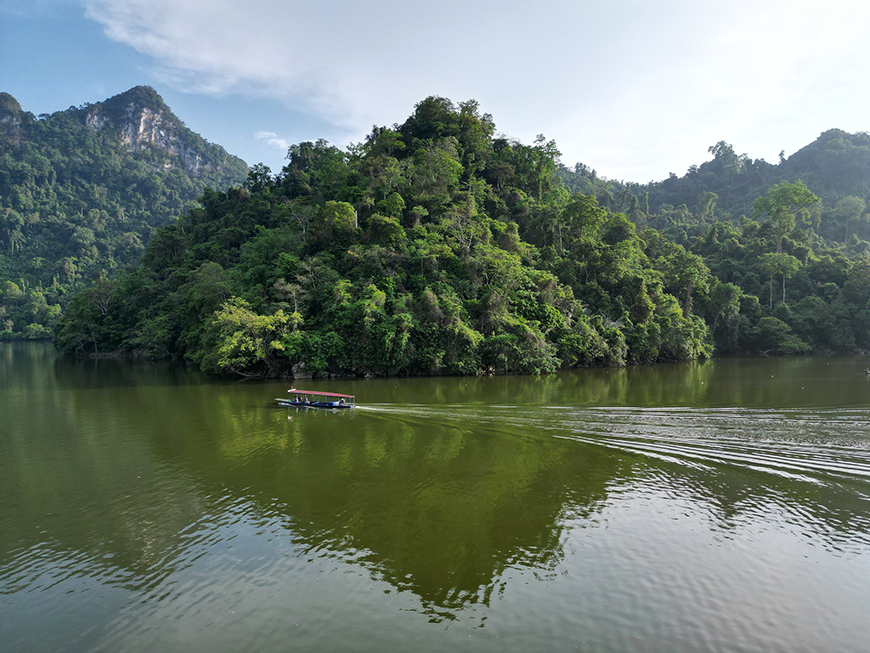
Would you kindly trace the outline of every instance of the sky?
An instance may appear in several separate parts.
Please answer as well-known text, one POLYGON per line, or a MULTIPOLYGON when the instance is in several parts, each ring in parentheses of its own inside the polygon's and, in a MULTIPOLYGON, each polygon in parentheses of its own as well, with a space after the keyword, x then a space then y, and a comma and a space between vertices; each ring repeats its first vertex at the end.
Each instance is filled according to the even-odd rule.
POLYGON ((790 155, 832 127, 852 132, 870 130, 870 3, 866 0, 571 0, 526 2, 499 0, 0 0, 0 89, 13 95, 24 109, 38 115, 105 99, 137 85, 152 85, 185 125, 253 165, 261 162, 279 172, 290 144, 323 138, 340 147, 362 140, 374 125, 402 123, 421 99, 434 94, 459 102, 474 98, 492 116, 499 132, 529 144, 539 133, 556 141, 566 166, 582 162, 607 178, 644 183, 663 179, 711 159, 707 149, 722 139, 750 157, 776 163, 780 152, 790 155))

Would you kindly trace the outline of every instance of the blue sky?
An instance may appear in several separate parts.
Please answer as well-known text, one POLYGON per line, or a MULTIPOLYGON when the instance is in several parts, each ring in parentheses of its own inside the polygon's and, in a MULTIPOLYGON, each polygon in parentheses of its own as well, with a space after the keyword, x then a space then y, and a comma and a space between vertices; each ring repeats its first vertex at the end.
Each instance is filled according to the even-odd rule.
POLYGON ((404 121, 420 99, 435 93, 459 101, 474 98, 493 116, 499 131, 528 143, 540 132, 557 141, 565 164, 586 163, 607 177, 642 182, 660 179, 708 159, 707 147, 724 139, 739 152, 774 162, 782 149, 789 155, 832 126, 858 132, 870 129, 870 41, 864 34, 870 23, 870 2, 845 0, 729 0, 587 0, 524 2, 477 0, 322 0, 316 3, 287 0, 4 0, 0 6, 0 90, 13 94, 25 109, 38 115, 101 100, 140 84, 152 85, 190 128, 252 163, 262 162, 279 171, 289 143, 324 138, 342 147, 362 139, 372 126, 404 121))

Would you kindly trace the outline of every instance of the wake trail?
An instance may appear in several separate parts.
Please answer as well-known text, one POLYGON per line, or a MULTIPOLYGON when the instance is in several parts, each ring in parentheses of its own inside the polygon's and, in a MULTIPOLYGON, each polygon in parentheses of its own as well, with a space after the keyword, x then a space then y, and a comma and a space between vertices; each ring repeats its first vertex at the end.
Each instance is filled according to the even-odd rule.
POLYGON ((725 465, 733 465, 819 484, 831 477, 870 481, 870 410, 811 409, 789 410, 734 408, 595 408, 492 405, 418 405, 374 404, 365 407, 365 411, 377 417, 415 421, 434 421, 444 425, 485 425, 487 429, 523 437, 553 437, 640 455, 697 468, 725 465))

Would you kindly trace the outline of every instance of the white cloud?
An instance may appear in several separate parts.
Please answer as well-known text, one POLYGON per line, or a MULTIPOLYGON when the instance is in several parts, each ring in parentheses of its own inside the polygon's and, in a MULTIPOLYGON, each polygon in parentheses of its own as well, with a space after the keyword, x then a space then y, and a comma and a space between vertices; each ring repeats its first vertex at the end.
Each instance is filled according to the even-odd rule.
POLYGON ((610 177, 644 181, 678 172, 707 158, 706 147, 725 138, 739 151, 774 160, 778 150, 792 151, 830 127, 861 130, 870 91, 862 73, 870 63, 870 43, 861 35, 870 13, 870 3, 845 1, 641 1, 487 2, 336 0, 316 3, 264 0, 84 0, 88 15, 102 24, 108 36, 154 58, 158 78, 182 90, 217 95, 233 93, 281 100, 296 109, 325 117, 334 128, 322 136, 336 143, 359 140, 372 125, 403 121, 418 100, 435 93, 458 101, 474 97, 494 117, 499 130, 527 141, 540 132, 557 139, 565 162, 584 161, 610 177))
POLYGON ((273 132, 264 131, 260 131, 253 134, 256 139, 264 142, 268 145, 286 152, 290 146, 290 142, 284 138, 279 138, 277 134, 273 132))

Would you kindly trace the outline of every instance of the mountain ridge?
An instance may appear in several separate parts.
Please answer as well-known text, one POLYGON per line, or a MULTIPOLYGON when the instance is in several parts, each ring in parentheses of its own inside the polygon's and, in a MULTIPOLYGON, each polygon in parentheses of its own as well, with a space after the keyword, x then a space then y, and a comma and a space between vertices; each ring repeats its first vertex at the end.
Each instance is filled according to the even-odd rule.
POLYGON ((25 110, 10 93, 0 93, 0 337, 46 337, 69 297, 95 276, 111 276, 115 270, 136 262, 155 229, 167 225, 194 207, 207 188, 224 189, 243 183, 248 173, 247 163, 187 128, 152 87, 137 86, 97 103, 90 103, 37 117, 25 110))
MULTIPOLYGON (((846 200, 853 205, 856 198, 870 205, 870 134, 863 131, 850 133, 837 127, 824 131, 814 140, 787 157, 783 155, 777 164, 736 152, 732 145, 723 140, 708 148, 713 158, 698 165, 691 165, 682 177, 672 173, 668 178, 643 184, 599 177, 595 169, 579 162, 572 169, 562 165, 558 173, 568 190, 593 196, 606 208, 626 214, 639 227, 651 226, 658 229, 680 228, 694 234, 698 227, 717 221, 738 223, 741 216, 754 217, 754 200, 778 183, 802 181, 825 203, 820 215, 819 236, 842 244, 850 237, 849 220, 855 223, 854 216, 843 219, 843 211, 834 210, 839 201, 846 200)), ((861 217, 867 223, 870 216, 865 211, 861 217)))

